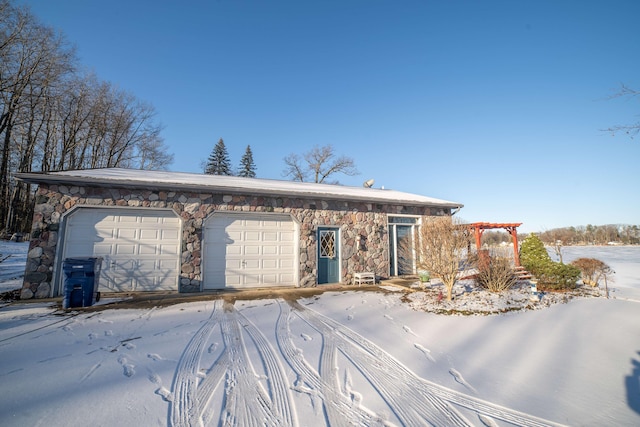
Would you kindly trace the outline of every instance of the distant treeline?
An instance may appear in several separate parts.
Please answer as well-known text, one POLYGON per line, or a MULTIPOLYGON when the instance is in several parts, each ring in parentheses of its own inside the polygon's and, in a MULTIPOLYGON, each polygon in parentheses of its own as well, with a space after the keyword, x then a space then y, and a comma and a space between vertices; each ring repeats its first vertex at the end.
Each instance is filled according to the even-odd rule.
MULTIPOLYGON (((610 243, 630 245, 636 244, 640 244, 640 225, 616 224, 602 225, 598 226, 589 224, 585 226, 576 226, 557 228, 536 233, 545 244, 554 245, 559 242, 563 245, 605 245, 610 243)), ((491 246, 503 243, 511 243, 511 237, 506 231, 488 231, 483 234, 482 243, 491 246)), ((525 238, 527 233, 517 235, 520 241, 525 238)))

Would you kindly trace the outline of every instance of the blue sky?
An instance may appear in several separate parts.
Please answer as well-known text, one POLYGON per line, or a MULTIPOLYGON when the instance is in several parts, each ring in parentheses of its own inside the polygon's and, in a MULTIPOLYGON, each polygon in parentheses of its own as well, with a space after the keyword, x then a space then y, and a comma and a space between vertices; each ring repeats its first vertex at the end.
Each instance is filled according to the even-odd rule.
POLYGON ((636 0, 386 1, 341 0, 337 1, 152 1, 22 0, 42 22, 61 31, 75 46, 82 66, 156 107, 165 142, 176 156, 171 171, 198 172, 219 138, 224 138, 233 165, 238 165, 247 145, 251 145, 259 178, 283 179, 284 156, 328 144, 354 159, 361 175, 336 177, 345 185, 358 185, 373 177, 375 185, 465 203, 459 216, 467 221, 524 222, 519 231, 540 231, 562 226, 619 223, 640 224, 640 138, 613 137, 601 129, 638 120, 640 99, 606 99, 624 84, 640 90, 640 2, 636 0))

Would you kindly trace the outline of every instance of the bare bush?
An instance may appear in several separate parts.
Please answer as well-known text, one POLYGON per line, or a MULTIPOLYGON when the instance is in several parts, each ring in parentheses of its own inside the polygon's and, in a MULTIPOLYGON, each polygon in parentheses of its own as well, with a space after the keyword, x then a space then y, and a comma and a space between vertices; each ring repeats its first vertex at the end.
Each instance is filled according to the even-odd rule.
POLYGON ((410 248, 406 245, 399 244, 400 258, 415 260, 415 266, 417 270, 428 271, 432 276, 441 280, 447 290, 447 301, 452 300, 452 290, 458 278, 459 272, 466 269, 474 260, 467 256, 467 251, 471 244, 471 234, 467 225, 462 223, 458 220, 447 216, 432 218, 421 225, 417 232, 414 247, 410 248))
POLYGON ((570 263, 579 269, 580 269, 583 283, 596 288, 599 284, 600 280, 607 280, 614 271, 605 263, 597 259, 591 258, 579 258, 570 263))
POLYGON ((478 273, 476 276, 476 284, 481 287, 491 292, 499 293, 509 289, 514 286, 517 281, 515 274, 515 271, 509 258, 501 256, 493 256, 485 262, 479 263, 479 268, 478 273))

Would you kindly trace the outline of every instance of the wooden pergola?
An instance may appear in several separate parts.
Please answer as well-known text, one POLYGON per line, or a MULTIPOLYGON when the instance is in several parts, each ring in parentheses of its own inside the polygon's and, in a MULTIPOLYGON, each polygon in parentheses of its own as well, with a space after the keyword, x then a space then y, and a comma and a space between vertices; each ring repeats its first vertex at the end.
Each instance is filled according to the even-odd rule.
POLYGON ((522 223, 497 223, 477 222, 469 224, 472 229, 473 227, 478 253, 481 249, 481 241, 484 231, 488 229, 504 229, 511 235, 513 243, 514 259, 516 266, 520 266, 519 252, 518 248, 517 229, 522 223))

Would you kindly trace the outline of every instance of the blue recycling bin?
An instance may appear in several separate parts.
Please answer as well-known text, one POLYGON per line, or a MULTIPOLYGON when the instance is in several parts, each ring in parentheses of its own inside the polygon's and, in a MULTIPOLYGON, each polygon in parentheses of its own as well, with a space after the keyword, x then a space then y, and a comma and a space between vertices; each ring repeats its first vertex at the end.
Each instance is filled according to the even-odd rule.
POLYGON ((100 273, 103 257, 84 257, 82 258, 66 258, 63 262, 64 286, 63 309, 75 307, 86 307, 91 306, 101 298, 98 290, 100 273))

